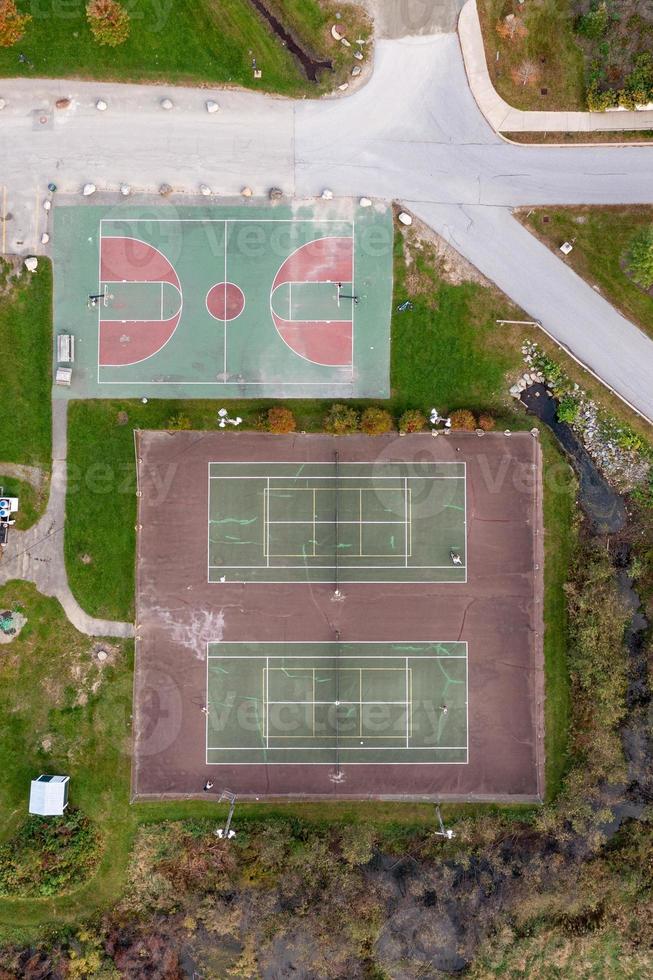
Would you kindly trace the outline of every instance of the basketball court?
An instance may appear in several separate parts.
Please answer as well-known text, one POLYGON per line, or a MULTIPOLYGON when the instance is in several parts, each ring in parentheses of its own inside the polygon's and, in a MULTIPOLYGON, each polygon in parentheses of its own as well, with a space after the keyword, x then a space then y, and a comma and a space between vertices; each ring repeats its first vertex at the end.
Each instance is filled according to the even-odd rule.
POLYGON ((138 496, 134 799, 201 795, 205 780, 245 797, 441 799, 534 801, 542 798, 544 785, 541 453, 536 433, 381 436, 275 435, 229 432, 137 432, 138 496))
POLYGON ((362 209, 352 201, 231 205, 209 207, 68 205, 57 202, 53 243, 55 269, 55 335, 70 334, 76 339, 71 387, 54 389, 60 397, 117 397, 141 395, 152 397, 387 397, 389 393, 390 321, 392 285, 392 212, 384 206, 362 209))

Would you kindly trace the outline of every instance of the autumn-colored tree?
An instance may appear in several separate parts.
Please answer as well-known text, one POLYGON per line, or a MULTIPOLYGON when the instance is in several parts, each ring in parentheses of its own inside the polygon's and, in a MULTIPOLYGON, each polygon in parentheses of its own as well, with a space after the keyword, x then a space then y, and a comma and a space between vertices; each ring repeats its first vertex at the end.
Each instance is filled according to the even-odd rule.
POLYGON ((14 0, 0 0, 0 46, 5 47, 11 46, 18 42, 23 36, 25 29, 32 19, 31 15, 19 13, 14 0))
POLYGON ((266 427, 269 432, 280 434, 291 433, 296 430, 296 420, 291 410, 282 406, 274 406, 268 410, 266 427))
POLYGON ((518 17, 513 14, 509 14, 506 18, 497 23, 496 28, 497 33, 503 38, 510 41, 525 37, 528 32, 524 22, 518 17))
POLYGON ((479 414, 478 424, 478 428, 486 432, 491 431, 496 427, 496 422, 494 418, 490 415, 486 413, 479 414))
POLYGON ((455 430, 472 431, 476 429, 476 420, 474 415, 470 410, 464 409, 454 410, 450 415, 451 428, 455 430))
POLYGON ((423 431, 426 425, 426 418, 420 410, 414 409, 409 409, 402 414, 399 421, 399 431, 403 433, 411 433, 423 431))
POLYGON ((87 19, 94 38, 100 45, 107 45, 113 47, 120 45, 128 38, 130 31, 130 19, 127 10, 116 0, 90 0, 86 8, 87 19))
POLYGON ((382 408, 374 406, 370 406, 363 412, 361 420, 361 430, 368 435, 378 435, 390 432, 393 428, 393 420, 391 414, 386 410, 382 408))
POLYGON ((359 431, 360 427, 360 416, 358 411, 354 408, 343 404, 336 403, 332 405, 324 419, 324 427, 326 431, 336 435, 349 434, 359 431))

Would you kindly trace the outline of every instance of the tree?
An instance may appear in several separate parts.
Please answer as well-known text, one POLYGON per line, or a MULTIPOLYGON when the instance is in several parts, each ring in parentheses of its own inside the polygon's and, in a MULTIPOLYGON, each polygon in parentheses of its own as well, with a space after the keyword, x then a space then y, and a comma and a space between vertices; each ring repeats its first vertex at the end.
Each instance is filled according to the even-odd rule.
POLYGON ((479 414, 478 424, 478 428, 486 432, 492 431, 496 425, 495 419, 490 415, 486 413, 479 414))
POLYGON ((361 430, 368 435, 378 435, 390 432, 393 428, 393 420, 391 415, 387 410, 374 406, 369 406, 363 413, 361 420, 361 430))
POLYGON ((27 14, 21 14, 16 7, 15 0, 0 0, 0 46, 4 47, 8 47, 18 42, 23 36, 25 29, 32 19, 31 15, 27 14))
POLYGON ((516 84, 520 84, 524 86, 535 83, 539 77, 539 69, 536 62, 528 60, 524 60, 512 73, 513 80, 516 84))
POLYGON ((460 410, 453 411, 450 416, 451 424, 451 428, 455 430, 470 431, 474 431, 476 427, 476 420, 473 413, 469 410, 465 409, 458 409, 460 410))
POLYGON ((399 431, 403 433, 411 433, 423 431, 426 425, 426 418, 420 410, 414 409, 409 409, 402 414, 399 421, 399 431))
POLYGON ((630 245, 627 262, 628 272, 633 281, 643 288, 648 290, 653 284, 653 223, 639 231, 632 240, 630 245))
POLYGON ((117 46, 127 40, 130 32, 130 19, 127 10, 116 0, 90 0, 86 8, 87 19, 94 38, 100 45, 117 46))
POLYGON ((291 410, 282 406, 276 406, 269 409, 267 413, 266 424, 267 431, 278 434, 291 433, 296 430, 296 420, 291 410))
POLYGON ((342 404, 336 403, 332 405, 324 419, 324 429, 328 432, 339 435, 350 434, 359 431, 360 427, 360 417, 358 412, 355 408, 342 404))

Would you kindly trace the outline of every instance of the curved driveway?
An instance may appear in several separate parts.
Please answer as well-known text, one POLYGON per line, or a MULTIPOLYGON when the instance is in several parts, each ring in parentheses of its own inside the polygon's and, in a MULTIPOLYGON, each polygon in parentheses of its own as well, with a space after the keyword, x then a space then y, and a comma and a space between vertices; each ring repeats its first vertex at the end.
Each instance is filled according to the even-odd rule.
POLYGON ((240 92, 216 92, 223 111, 211 116, 203 109, 208 90, 174 89, 175 109, 167 113, 158 106, 164 90, 143 86, 98 85, 94 83, 11 80, 0 84, 0 93, 9 103, 0 116, 0 182, 8 185, 8 208, 15 215, 8 227, 8 243, 18 250, 33 248, 42 223, 38 202, 48 180, 55 180, 61 189, 76 192, 87 179, 111 191, 124 179, 145 192, 154 190, 163 180, 193 193, 201 181, 223 194, 235 194, 247 183, 259 194, 276 184, 299 197, 314 195, 327 186, 340 196, 359 195, 400 200, 448 240, 546 329, 648 419, 653 419, 653 343, 511 218, 511 208, 523 205, 653 203, 653 147, 574 147, 514 146, 501 141, 488 127, 469 92, 456 34, 378 41, 374 74, 369 83, 350 98, 297 103, 240 92), (74 96, 72 109, 52 112, 52 121, 39 131, 33 110, 49 106, 60 95, 74 96), (109 112, 97 113, 93 103, 100 94, 110 101, 109 112))

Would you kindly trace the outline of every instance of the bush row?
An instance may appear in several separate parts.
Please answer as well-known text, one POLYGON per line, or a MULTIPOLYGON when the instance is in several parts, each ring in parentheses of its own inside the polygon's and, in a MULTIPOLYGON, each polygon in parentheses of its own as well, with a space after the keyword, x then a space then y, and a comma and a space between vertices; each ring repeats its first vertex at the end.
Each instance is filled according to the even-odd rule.
MULTIPOLYGON (((115 0, 90 0, 86 7, 87 19, 91 33, 98 44, 115 47, 127 40, 130 32, 130 18, 127 9, 115 0)), ((21 40, 32 19, 31 15, 19 11, 14 0, 0 0, 0 47, 9 47, 21 40)))
MULTIPOLYGON (((424 431, 427 426, 427 418, 420 410, 412 409, 405 411, 397 421, 388 410, 378 406, 368 406, 362 412, 350 404, 333 403, 323 418, 323 427, 326 432, 337 435, 353 434, 360 432, 367 435, 381 435, 397 430, 401 433, 412 433, 424 431)), ((296 420, 291 410, 284 406, 278 406, 270 409, 259 417, 256 426, 259 430, 276 433, 288 433, 296 431, 296 420)), ((477 417, 470 410, 460 409, 451 413, 451 429, 463 431, 474 431, 478 429, 490 432, 495 426, 495 420, 488 414, 482 414, 477 417)))

